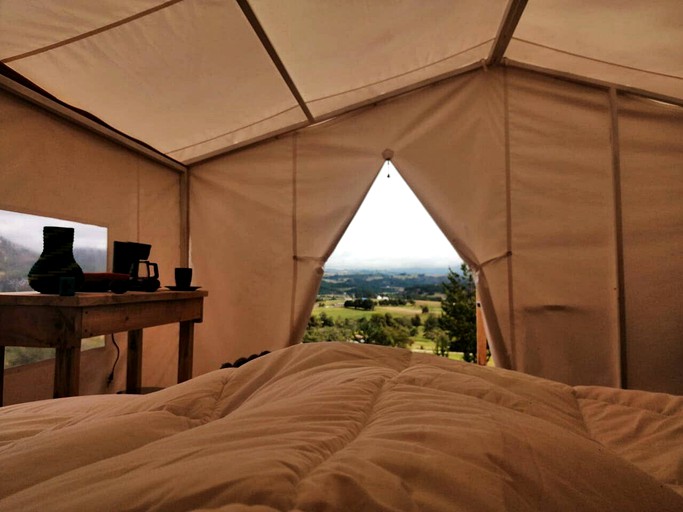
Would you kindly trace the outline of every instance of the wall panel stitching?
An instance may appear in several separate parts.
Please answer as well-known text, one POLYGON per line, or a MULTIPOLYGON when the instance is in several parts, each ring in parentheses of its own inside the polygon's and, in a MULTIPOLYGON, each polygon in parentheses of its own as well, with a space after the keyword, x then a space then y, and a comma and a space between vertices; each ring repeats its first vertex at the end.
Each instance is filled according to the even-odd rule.
POLYGON ((509 90, 508 73, 507 68, 503 68, 504 109, 505 145, 506 201, 506 206, 507 254, 510 256, 507 258, 508 290, 508 303, 510 327, 510 360, 512 369, 517 369, 515 321, 513 283, 512 224, 512 206, 511 179, 510 146, 509 107, 508 88, 509 90))
POLYGON ((180 184, 180 239, 181 243, 180 248, 180 262, 181 266, 190 266, 190 244, 189 240, 190 234, 190 179, 191 181, 190 169, 179 176, 180 184))
POLYGON ((628 372, 626 326, 625 293, 623 230, 620 153, 618 115, 618 96, 615 88, 610 88, 609 93, 610 123, 610 137, 612 157, 612 166, 615 244, 618 321, 618 351, 620 386, 625 389, 628 387, 628 372))
POLYGON ((122 19, 116 21, 109 24, 46 46, 29 51, 22 54, 12 56, 4 59, 0 62, 6 63, 26 58, 52 50, 99 34, 103 32, 108 31, 120 26, 134 21, 140 18, 144 17, 171 6, 184 0, 171 0, 164 3, 122 19))
POLYGON ((136 177, 137 187, 136 194, 137 192, 136 200, 137 198, 136 211, 136 241, 140 243, 141 230, 140 225, 141 227, 141 172, 139 163, 136 162, 136 177))
POLYGON ((297 225, 297 166, 298 134, 294 133, 292 137, 292 286, 290 315, 289 338, 289 345, 294 345, 297 341, 293 339, 294 333, 295 316, 296 310, 296 302, 298 275, 298 248, 297 225))

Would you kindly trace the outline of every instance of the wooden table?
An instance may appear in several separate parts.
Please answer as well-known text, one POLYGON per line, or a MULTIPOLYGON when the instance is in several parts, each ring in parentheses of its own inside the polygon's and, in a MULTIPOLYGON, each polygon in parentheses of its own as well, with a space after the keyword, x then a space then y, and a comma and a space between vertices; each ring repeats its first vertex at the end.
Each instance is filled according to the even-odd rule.
POLYGON ((205 291, 171 291, 163 290, 155 292, 127 292, 123 294, 101 293, 79 293, 71 297, 41 294, 33 292, 15 293, 0 293, 0 405, 2 405, 4 354, 5 346, 40 347, 56 348, 54 384, 54 397, 76 396, 79 391, 79 378, 81 339, 99 335, 128 331, 128 346, 126 392, 137 393, 141 388, 143 328, 179 322, 178 383, 192 377, 192 367, 194 324, 203 320, 203 299, 209 294, 205 291))

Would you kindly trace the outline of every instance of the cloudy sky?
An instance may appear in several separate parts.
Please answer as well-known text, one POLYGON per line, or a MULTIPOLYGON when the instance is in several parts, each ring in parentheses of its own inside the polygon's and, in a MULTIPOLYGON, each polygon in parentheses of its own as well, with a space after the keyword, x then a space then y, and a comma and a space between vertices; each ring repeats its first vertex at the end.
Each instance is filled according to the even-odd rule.
POLYGON ((459 267, 461 259, 398 172, 391 164, 386 164, 378 174, 369 193, 331 257, 325 265, 326 269, 369 268, 434 267, 455 269, 459 267))
POLYGON ((43 226, 75 227, 74 242, 74 247, 81 248, 90 248, 107 249, 107 229, 103 227, 78 223, 43 217, 0 210, 0 236, 25 247, 37 252, 42 252, 43 245, 42 236, 43 226))

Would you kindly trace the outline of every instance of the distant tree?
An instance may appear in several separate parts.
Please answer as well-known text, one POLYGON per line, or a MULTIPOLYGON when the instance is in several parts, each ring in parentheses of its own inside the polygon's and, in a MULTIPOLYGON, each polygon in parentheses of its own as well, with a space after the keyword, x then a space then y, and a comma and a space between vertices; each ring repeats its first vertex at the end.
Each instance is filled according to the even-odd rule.
POLYGON ((410 341, 410 333, 407 327, 401 326, 388 327, 391 338, 391 345, 395 347, 400 347, 404 348, 409 345, 410 341))
POLYGON ((450 339, 450 350, 464 353, 464 361, 471 362, 476 361, 476 297, 475 286, 471 272, 466 265, 462 263, 461 268, 462 276, 449 269, 448 280, 443 286, 445 297, 442 302, 442 314, 439 321, 439 327, 447 333, 450 339))
POLYGON ((348 321, 350 320, 347 318, 343 319, 340 317, 335 317, 334 319, 334 323, 335 327, 350 327, 348 321))
POLYGON ((421 309, 422 314, 426 314, 429 313, 429 309, 428 306, 424 305, 423 305, 421 309))
POLYGON ((387 326, 391 326, 395 325, 395 322, 393 316, 389 312, 385 313, 385 322, 387 326))
POLYGON ((322 327, 308 328, 305 332, 303 338, 304 343, 327 341, 351 341, 353 338, 353 330, 340 328, 335 326, 336 327, 322 327))
POLYGON ((411 325, 411 322, 409 318, 405 316, 397 316, 393 318, 394 323, 402 327, 404 327, 409 329, 411 325))
POLYGON ((334 319, 328 315, 325 313, 327 312, 323 312, 319 314, 319 319, 321 326, 326 327, 333 327, 334 325, 334 319))
POLYGON ((308 322, 308 328, 313 328, 321 326, 316 315, 311 315, 308 322))
POLYGON ((406 305, 407 302, 406 299, 400 298, 389 298, 385 299, 378 300, 378 304, 382 306, 401 306, 406 305))
POLYGON ((430 313, 426 319, 424 323, 424 332, 427 333, 439 327, 439 318, 435 315, 430 313))
POLYGON ((387 315, 374 314, 368 319, 362 318, 358 320, 357 326, 365 342, 364 343, 398 347, 404 347, 408 345, 410 341, 410 333, 408 328, 402 325, 396 323, 395 318, 391 319, 392 325, 387 325, 387 315))
POLYGON ((415 314, 415 316, 411 318, 411 325, 415 327, 418 327, 422 325, 422 322, 419 314, 415 314))
POLYGON ((439 356, 448 357, 449 353, 450 345, 450 339, 447 333, 439 328, 437 328, 432 331, 433 338, 435 343, 434 353, 439 356))
POLYGON ((389 346, 392 346, 392 340, 387 328, 385 315, 373 314, 368 321, 364 323, 364 336, 366 343, 389 346))
POLYGON ((370 311, 374 310, 375 306, 375 302, 373 300, 365 298, 362 299, 358 298, 353 300, 346 300, 344 304, 345 309, 346 308, 360 309, 363 310, 370 311))
POLYGON ((377 295, 373 289, 365 287, 358 287, 355 292, 355 297, 359 299, 362 299, 368 297, 372 297, 377 295))

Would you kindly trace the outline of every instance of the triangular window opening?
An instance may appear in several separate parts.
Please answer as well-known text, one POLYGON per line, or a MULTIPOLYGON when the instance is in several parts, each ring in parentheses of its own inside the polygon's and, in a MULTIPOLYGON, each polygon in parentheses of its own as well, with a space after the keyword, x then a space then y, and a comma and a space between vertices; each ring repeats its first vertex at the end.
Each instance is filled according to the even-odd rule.
POLYGON ((462 260, 399 172, 390 161, 386 161, 373 183, 367 195, 335 250, 325 265, 327 270, 348 270, 352 269, 377 270, 400 270, 459 269, 462 260))
POLYGON ((449 269, 460 274, 462 260, 396 168, 387 160, 375 179, 366 197, 326 265, 317 303, 312 312, 303 342, 344 341, 406 347, 416 351, 433 353, 461 360, 463 355, 452 350, 453 346, 439 318, 442 314, 441 300, 445 295, 442 283, 448 282, 449 269))

